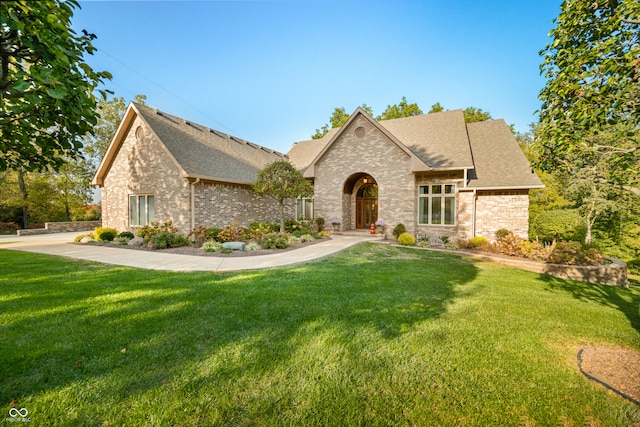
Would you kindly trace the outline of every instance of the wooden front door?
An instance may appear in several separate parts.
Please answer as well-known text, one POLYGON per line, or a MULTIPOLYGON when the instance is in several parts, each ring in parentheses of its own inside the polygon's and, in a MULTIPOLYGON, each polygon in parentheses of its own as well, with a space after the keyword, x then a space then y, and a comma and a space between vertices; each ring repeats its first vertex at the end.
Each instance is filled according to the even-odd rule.
POLYGON ((368 229, 371 223, 375 223, 377 221, 378 209, 378 197, 356 197, 356 229, 368 229))

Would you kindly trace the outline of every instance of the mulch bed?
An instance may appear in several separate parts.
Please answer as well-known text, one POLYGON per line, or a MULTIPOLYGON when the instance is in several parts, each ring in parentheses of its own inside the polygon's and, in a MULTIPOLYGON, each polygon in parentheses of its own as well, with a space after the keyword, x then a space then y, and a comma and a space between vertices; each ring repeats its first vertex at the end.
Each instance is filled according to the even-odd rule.
POLYGON ((599 383, 636 404, 640 406, 640 352, 620 347, 589 346, 581 349, 578 353, 578 365, 581 372, 590 379, 599 383))
POLYGON ((319 243, 331 238, 324 238, 322 239, 317 239, 313 241, 295 244, 290 244, 284 249, 261 249, 253 251, 245 251, 235 250, 230 253, 212 252, 206 252, 199 247, 187 246, 175 248, 161 249, 152 249, 145 246, 137 246, 121 245, 110 243, 101 243, 93 242, 84 244, 96 245, 135 250, 140 250, 149 252, 166 253, 178 254, 196 256, 219 257, 238 257, 255 256, 281 253, 297 249, 319 243))

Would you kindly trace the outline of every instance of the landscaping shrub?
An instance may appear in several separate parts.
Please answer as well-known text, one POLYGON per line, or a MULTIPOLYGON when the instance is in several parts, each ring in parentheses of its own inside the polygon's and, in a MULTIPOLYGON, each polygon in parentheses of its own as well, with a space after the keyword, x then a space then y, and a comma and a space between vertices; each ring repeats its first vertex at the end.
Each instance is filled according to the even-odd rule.
POLYGON ((149 241, 153 236, 164 232, 175 233, 179 230, 173 226, 172 219, 163 223, 156 221, 150 223, 150 224, 143 227, 137 232, 137 236, 143 238, 145 243, 149 242, 149 241))
POLYGON ((632 259, 634 260, 627 261, 627 268, 629 273, 636 275, 640 275, 640 259, 632 259))
POLYGON ((402 234, 406 232, 406 228, 401 222, 394 227, 393 234, 396 238, 396 239, 402 234))
POLYGON ((513 256, 520 256, 519 244, 525 240, 516 235, 511 231, 504 229, 498 229, 495 234, 497 239, 496 244, 498 251, 506 255, 513 256))
POLYGON ((135 237, 133 233, 129 231, 123 231, 116 237, 123 238, 128 238, 129 240, 134 238, 135 237))
POLYGON ((329 232, 323 230, 318 233, 318 237, 323 238, 328 237, 330 236, 329 232))
POLYGON ((132 239, 126 236, 122 237, 118 236, 112 242, 112 243, 122 245, 127 245, 130 240, 132 240, 132 239))
POLYGON ((324 228, 325 222, 324 218, 320 217, 318 218, 316 218, 315 222, 317 227, 317 231, 320 232, 322 232, 324 228))
POLYGON ((311 230, 308 224, 304 222, 300 222, 292 219, 285 220, 285 231, 289 233, 293 234, 299 237, 304 234, 310 234, 311 230))
POLYGON ((293 234, 289 234, 287 237, 287 243, 290 244, 296 244, 301 243, 301 239, 300 237, 293 234))
POLYGON ((206 252, 216 252, 221 250, 222 248, 222 243, 215 241, 207 241, 202 245, 202 249, 206 252))
POLYGON ((277 233, 271 233, 265 235, 261 241, 260 246, 264 249, 283 249, 287 247, 287 239, 284 235, 277 233))
POLYGON ((244 230, 239 226, 241 225, 237 222, 234 223, 227 226, 218 233, 218 241, 223 242, 242 241, 242 237, 244 234, 244 230))
POLYGON ((584 241, 586 234, 586 223, 576 211, 572 210, 550 210, 540 214, 532 221, 530 235, 538 237, 542 242, 549 243, 554 240, 563 241, 584 241))
POLYGON ((300 241, 303 242, 310 242, 316 240, 316 239, 313 235, 309 234, 305 234, 301 236, 300 237, 300 241))
POLYGON ((407 246, 414 246, 416 242, 416 240, 414 236, 410 234, 406 233, 403 233, 398 236, 398 242, 400 245, 407 246))
POLYGON ((246 244, 243 249, 245 251, 253 251, 261 249, 260 245, 258 243, 254 242, 250 242, 246 244))
POLYGON ((105 241, 112 241, 118 234, 116 230, 117 229, 105 227, 97 227, 94 232, 94 237, 96 240, 105 241))
POLYGON ((574 241, 572 242, 558 242, 548 259, 548 262, 554 264, 579 265, 597 265, 602 264, 603 258, 599 252, 594 248, 574 241))
POLYGON ((153 249, 162 249, 180 247, 189 245, 189 241, 184 235, 173 232, 164 231, 157 234, 153 235, 149 241, 150 247, 153 249))
POLYGON ((208 227, 204 233, 204 237, 206 241, 219 241, 218 234, 224 229, 215 227, 210 227, 209 229, 208 227))
POLYGON ((429 240, 429 236, 425 234, 419 233, 417 235, 416 241, 416 245, 420 247, 426 248, 430 246, 429 240))
POLYGON ((469 243, 471 247, 476 249, 480 248, 484 248, 488 247, 490 243, 489 242, 485 237, 481 236, 475 236, 469 240, 469 243))

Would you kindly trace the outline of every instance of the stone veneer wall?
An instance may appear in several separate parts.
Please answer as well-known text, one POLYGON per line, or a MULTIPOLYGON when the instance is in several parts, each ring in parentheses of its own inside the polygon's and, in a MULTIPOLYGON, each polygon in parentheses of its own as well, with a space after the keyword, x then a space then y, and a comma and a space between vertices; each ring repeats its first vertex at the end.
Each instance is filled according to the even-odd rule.
MULTIPOLYGON (((279 204, 275 198, 256 196, 251 187, 231 184, 205 182, 195 183, 195 221, 196 227, 202 226, 207 227, 224 227, 238 221, 242 226, 247 227, 253 222, 272 222, 279 223, 279 204)), ((285 218, 295 218, 296 199, 287 199, 285 203, 285 218)))
POLYGON ((20 236, 44 234, 54 233, 71 232, 91 231, 101 226, 102 222, 101 220, 95 220, 93 221, 80 221, 58 222, 46 222, 44 228, 32 229, 25 229, 17 230, 17 235, 20 236))
POLYGON ((475 234, 486 238, 491 241, 495 241, 495 232, 502 228, 507 229, 524 238, 528 238, 528 213, 529 201, 528 190, 517 190, 513 191, 478 191, 476 205, 476 227, 475 234))
POLYGON ((398 223, 404 223, 410 233, 415 233, 415 181, 410 168, 409 156, 364 118, 358 117, 345 129, 340 137, 316 164, 314 187, 315 217, 324 217, 328 224, 336 217, 341 219, 341 229, 350 229, 355 227, 355 216, 354 193, 344 194, 344 185, 348 178, 356 173, 367 173, 374 178, 378 186, 378 217, 386 221, 390 230, 398 223), (355 129, 364 128, 364 135, 360 137, 356 136, 355 129))
POLYGON ((190 184, 181 176, 177 166, 140 118, 136 118, 128 132, 119 152, 105 178, 102 190, 102 210, 103 226, 116 228, 119 232, 132 229, 129 225, 128 202, 129 194, 148 194, 154 196, 155 217, 156 221, 164 221, 173 220, 175 226, 182 232, 187 232, 191 229, 190 208, 190 184))

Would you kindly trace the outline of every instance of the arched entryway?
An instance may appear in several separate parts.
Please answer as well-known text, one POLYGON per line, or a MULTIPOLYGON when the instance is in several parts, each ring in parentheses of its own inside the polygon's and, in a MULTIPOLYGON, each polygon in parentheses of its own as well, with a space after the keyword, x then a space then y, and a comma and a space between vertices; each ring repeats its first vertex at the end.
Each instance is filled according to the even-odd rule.
POLYGON ((378 218, 378 188, 376 182, 366 182, 357 190, 356 197, 356 229, 368 229, 372 223, 376 222, 378 218))

